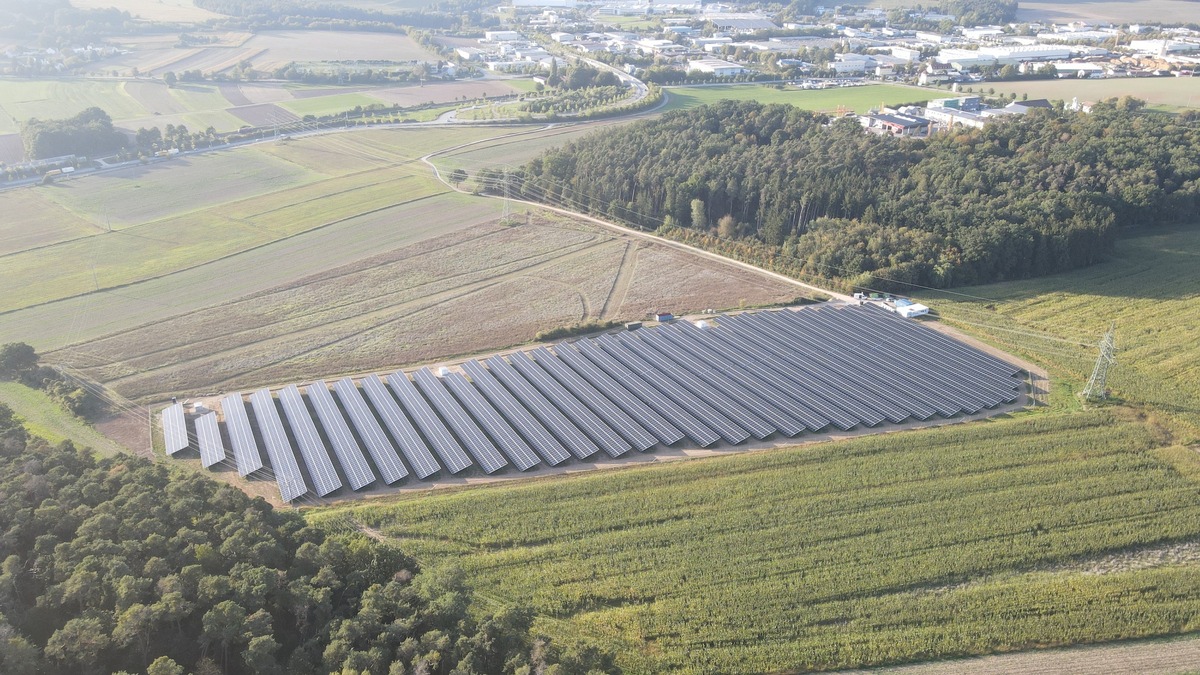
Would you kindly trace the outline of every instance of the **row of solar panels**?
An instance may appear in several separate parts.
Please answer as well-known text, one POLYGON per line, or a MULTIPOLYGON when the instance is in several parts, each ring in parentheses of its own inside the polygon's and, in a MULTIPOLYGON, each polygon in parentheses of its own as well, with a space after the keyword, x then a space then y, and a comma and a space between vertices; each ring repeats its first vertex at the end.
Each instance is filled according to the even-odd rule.
MULTIPOLYGON (((322 380, 306 386, 308 405, 295 384, 278 391, 278 404, 267 388, 250 395, 253 425, 241 393, 227 395, 222 402, 228 439, 238 471, 243 476, 264 469, 259 439, 285 502, 312 492, 323 497, 345 486, 356 491, 381 479, 389 485, 411 474, 424 480, 443 470, 454 475, 474 465, 489 474, 509 466, 522 470, 605 454, 612 457, 681 442, 700 447, 818 431, 968 414, 1018 399, 1017 367, 885 310, 866 305, 720 316, 715 325, 680 322, 651 329, 616 333, 463 364, 464 373, 417 370, 410 378, 402 372, 363 378, 358 385, 348 377, 334 384, 333 394, 322 380)), ((214 412, 195 418, 195 436, 188 433, 181 403, 163 410, 162 419, 168 454, 196 445, 206 468, 227 458, 214 412)))

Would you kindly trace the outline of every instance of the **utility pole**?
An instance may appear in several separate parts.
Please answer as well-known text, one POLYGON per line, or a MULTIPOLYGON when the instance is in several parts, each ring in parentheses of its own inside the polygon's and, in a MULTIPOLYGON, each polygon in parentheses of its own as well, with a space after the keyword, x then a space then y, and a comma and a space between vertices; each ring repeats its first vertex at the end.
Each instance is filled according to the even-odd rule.
POLYGON ((1099 354, 1090 378, 1081 395, 1085 401, 1100 400, 1107 398, 1106 378, 1110 369, 1116 362, 1115 353, 1116 349, 1115 340, 1115 321, 1109 329, 1099 344, 1099 354))

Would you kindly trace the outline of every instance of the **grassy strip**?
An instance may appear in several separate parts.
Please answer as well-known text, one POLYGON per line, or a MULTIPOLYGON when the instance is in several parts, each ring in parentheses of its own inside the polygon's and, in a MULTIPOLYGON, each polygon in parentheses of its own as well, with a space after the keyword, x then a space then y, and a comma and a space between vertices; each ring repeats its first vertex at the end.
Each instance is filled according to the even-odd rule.
POLYGON ((0 403, 8 406, 19 416, 30 433, 55 443, 70 439, 79 446, 86 446, 105 454, 113 454, 123 451, 119 444, 104 436, 91 426, 65 410, 43 392, 25 386, 17 382, 0 382, 0 403))

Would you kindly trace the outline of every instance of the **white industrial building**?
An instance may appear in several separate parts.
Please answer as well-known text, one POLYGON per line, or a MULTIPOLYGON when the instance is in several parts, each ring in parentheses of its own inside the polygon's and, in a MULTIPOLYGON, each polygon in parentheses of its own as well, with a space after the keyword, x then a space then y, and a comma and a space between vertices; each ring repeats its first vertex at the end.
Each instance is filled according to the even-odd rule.
POLYGON ((733 76, 747 71, 742 65, 718 59, 701 59, 688 62, 688 72, 710 73, 719 76, 733 76))

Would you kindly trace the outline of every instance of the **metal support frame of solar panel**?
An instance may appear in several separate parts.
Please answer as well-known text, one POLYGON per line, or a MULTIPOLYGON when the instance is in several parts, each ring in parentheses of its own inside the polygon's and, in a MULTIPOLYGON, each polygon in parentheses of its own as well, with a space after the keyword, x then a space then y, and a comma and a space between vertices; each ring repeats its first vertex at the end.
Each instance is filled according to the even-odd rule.
POLYGON ((592 439, 608 454, 613 457, 619 457, 634 448, 631 444, 613 430, 594 413, 554 380, 539 366, 523 353, 512 353, 509 362, 531 384, 592 439))
MULTIPOLYGON (((527 353, 554 378, 627 440, 639 451, 646 451, 661 442, 668 445, 682 439, 684 435, 652 411, 647 411, 656 419, 655 432, 644 427, 633 417, 589 383, 577 373, 563 363, 545 347, 539 347, 527 353)), ((627 399, 633 399, 629 392, 618 390, 627 399)))
POLYGON ((929 331, 928 340, 941 345, 949 352, 969 359, 976 363, 977 367, 1011 377, 1017 376, 1023 371, 1020 367, 934 330, 927 328, 919 323, 902 317, 883 308, 868 303, 860 308, 862 313, 878 320, 882 323, 910 335, 917 331, 929 331))
POLYGON ((363 450, 347 424, 325 382, 319 379, 306 387, 306 391, 342 469, 352 490, 358 490, 376 481, 376 476, 367 463, 363 450))
MULTIPOLYGON (((874 426, 885 420, 898 422, 914 415, 909 406, 901 406, 882 394, 890 389, 838 361, 817 350, 810 350, 808 345, 788 342, 786 347, 753 333, 739 334, 732 330, 745 315, 720 318, 720 327, 710 332, 713 339, 743 353, 749 358, 786 363, 790 367, 780 370, 780 376, 802 387, 808 386, 830 405, 839 407, 868 426, 874 426), (747 339, 747 334, 755 339, 747 339)), ((923 419, 933 415, 936 411, 920 409, 923 419)))
MULTIPOLYGON (((888 353, 892 354, 924 372, 941 385, 975 399, 984 407, 993 407, 1003 401, 1011 388, 994 377, 979 373, 977 369, 957 359, 926 339, 927 335, 913 335, 905 339, 899 339, 883 327, 880 321, 875 320, 853 307, 837 308, 822 308, 826 322, 852 337, 851 343, 860 345, 864 348, 873 345, 888 345, 888 353)), ((780 318, 785 322, 791 318, 781 311, 780 318)))
POLYGON ((402 370, 387 376, 388 385, 396 395, 404 409, 408 412, 441 460, 444 467, 451 473, 458 473, 472 465, 472 461, 463 448, 450 432, 445 423, 435 412, 402 370))
POLYGON ((719 441, 720 437, 673 403, 668 406, 663 402, 667 399, 627 371, 623 375, 618 368, 605 369, 600 367, 581 351, 580 345, 590 345, 590 340, 581 340, 574 344, 562 343, 554 347, 555 355, 582 377, 641 422, 665 444, 670 445, 686 436, 703 447, 719 441), (659 419, 669 424, 664 430, 673 429, 679 432, 675 440, 668 442, 664 436, 655 431, 659 419), (670 415, 664 414, 646 399, 650 399, 663 407, 674 408, 670 415))
POLYGON ((664 331, 642 331, 640 336, 641 342, 658 352, 662 359, 669 359, 706 382, 715 389, 755 414, 773 426, 784 436, 795 437, 807 429, 806 425, 770 402, 767 397, 763 397, 739 384, 721 372, 701 364, 664 336, 664 331))
POLYGON ((343 483, 337 472, 308 410, 296 385, 292 384, 279 391, 279 399, 282 404, 291 429, 318 496, 323 497, 343 487, 343 483))
POLYGON ((541 463, 539 457, 525 441, 474 386, 462 374, 452 372, 442 377, 444 384, 507 457, 518 470, 525 471, 541 463))
POLYGON ((224 417, 239 475, 244 477, 263 468, 262 458, 249 421, 241 393, 235 392, 224 397, 221 402, 224 417))
POLYGON ((838 390, 820 378, 820 371, 816 369, 793 368, 776 370, 778 365, 774 357, 764 359, 755 353, 747 351, 745 346, 726 340, 728 333, 712 328, 701 331, 686 321, 676 325, 684 337, 728 360, 761 379, 764 387, 769 385, 782 395, 801 401, 828 418, 833 425, 843 430, 848 430, 860 424, 872 427, 887 418, 876 411, 847 403, 838 390))
POLYGON ((176 403, 162 410, 160 415, 164 438, 166 455, 172 455, 188 448, 190 444, 189 436, 187 431, 183 407, 183 403, 176 403))
POLYGON ((418 478, 425 479, 441 470, 429 447, 406 416, 382 382, 376 375, 372 374, 362 379, 362 387, 373 407, 378 413, 418 478))
MULTIPOLYGON (((800 317, 799 313, 794 314, 803 322, 798 329, 780 331, 780 333, 802 338, 808 344, 830 356, 841 364, 844 373, 861 373, 852 376, 865 384, 886 385, 889 398, 899 403, 903 401, 905 406, 914 413, 928 409, 945 418, 953 417, 963 408, 950 397, 922 383, 902 368, 895 367, 884 355, 874 358, 863 358, 844 348, 844 339, 825 325, 816 312, 812 312, 806 317, 800 317)), ((739 318, 751 323, 773 320, 767 317, 758 315, 747 315, 739 318)), ((753 341, 754 337, 760 337, 756 328, 744 329, 742 336, 753 341)), ((772 346, 778 350, 778 345, 765 345, 769 350, 772 346)))
POLYGON ((472 377, 476 377, 476 369, 492 376, 535 417, 574 455, 580 459, 587 459, 599 452, 600 447, 559 410, 536 388, 500 356, 493 356, 486 361, 487 367, 475 362, 469 362, 463 366, 472 377))
POLYGON ((590 341, 592 345, 599 347, 609 356, 642 377, 644 381, 701 421, 729 443, 735 445, 743 442, 750 438, 751 434, 687 389, 671 379, 660 373, 642 358, 611 337, 606 335, 590 341))
POLYGON ((663 359, 652 349, 632 333, 622 333, 615 338, 649 363, 658 371, 669 377, 727 416, 758 439, 763 440, 777 431, 776 427, 721 392, 711 387, 687 368, 682 367, 672 361, 663 359))
POLYGON ((408 475, 408 470, 401 461, 394 446, 378 423, 352 379, 347 377, 334 384, 334 392, 374 462, 385 484, 395 483, 408 475))
MULTIPOLYGON (((700 447, 708 447, 721 440, 721 436, 707 426, 692 414, 648 384, 621 363, 593 344, 592 340, 580 340, 569 345, 594 365, 627 388, 653 409, 660 413, 688 435, 694 443, 700 447)), ((560 356, 564 356, 564 352, 559 351, 560 356)))
MULTIPOLYGON (((467 373, 475 387, 483 396, 525 439, 549 466, 555 466, 571 458, 571 454, 554 435, 481 364, 473 360, 463 364, 463 368, 467 373)), ((576 430, 577 435, 583 435, 576 430)))
POLYGON ((226 454, 220 433, 215 412, 209 412, 196 418, 195 424, 202 467, 209 468, 226 460, 226 454))
POLYGON ((916 322, 898 317, 890 312, 878 312, 852 306, 838 311, 847 323, 894 343, 903 345, 919 340, 928 349, 917 351, 946 366, 954 366, 956 371, 971 380, 983 384, 990 391, 996 391, 1001 400, 1012 403, 1017 397, 1022 385, 1021 381, 1012 379, 1022 371, 1011 364, 949 338, 916 322))
MULTIPOLYGON (((831 406, 836 406, 868 426, 874 426, 884 421, 900 422, 914 415, 909 406, 899 405, 890 398, 881 394, 890 391, 887 387, 870 379, 820 351, 810 350, 807 344, 789 342, 793 336, 787 335, 787 347, 783 346, 784 337, 774 336, 768 340, 763 334, 738 332, 734 330, 747 315, 720 318, 720 327, 710 333, 713 339, 750 358, 787 365, 779 372, 781 377, 800 387, 807 387, 831 406)), ((931 408, 927 410, 920 409, 925 419, 936 412, 931 408)))
MULTIPOLYGON (((827 307, 820 310, 824 325, 844 338, 847 345, 856 345, 858 349, 865 350, 873 347, 878 350, 882 359, 899 361, 907 366, 904 370, 910 372, 916 371, 921 380, 952 396, 953 400, 961 403, 963 412, 970 414, 985 408, 996 407, 1004 398, 993 390, 994 382, 975 379, 974 370, 951 362, 919 336, 915 341, 894 340, 876 330, 875 322, 856 323, 848 315, 853 312, 843 308, 827 307), (886 344, 886 351, 879 348, 886 344)), ((780 312, 771 312, 780 315, 781 323, 786 323, 789 319, 780 312)))
POLYGON ((820 412, 821 402, 814 400, 810 402, 789 395, 777 388, 769 386, 763 379, 727 357, 720 351, 702 340, 703 334, 685 333, 679 330, 680 323, 658 328, 661 339, 670 342, 698 361, 707 364, 710 368, 739 383, 745 390, 756 394, 759 398, 770 401, 804 424, 811 431, 819 431, 831 425, 830 417, 820 412))
POLYGON ((490 474, 503 468, 509 464, 508 460, 487 436, 472 417, 447 391, 440 378, 424 368, 413 373, 415 383, 480 466, 486 473, 490 474))
POLYGON ((260 432, 261 432, 274 475, 283 501, 290 502, 306 494, 309 490, 305 483, 291 445, 269 389, 262 389, 251 394, 250 400, 260 432))
POLYGON ((871 371, 886 381, 899 383, 901 390, 920 401, 924 401, 936 407, 940 416, 949 417, 961 412, 974 413, 985 407, 983 402, 954 386, 949 385, 934 372, 915 371, 910 364, 902 364, 897 354, 885 348, 895 346, 889 343, 864 341, 860 333, 848 332, 836 318, 836 310, 828 308, 806 312, 804 316, 796 312, 790 313, 791 318, 784 318, 780 312, 766 312, 752 318, 761 321, 775 323, 785 331, 798 328, 823 340, 838 344, 841 351, 848 351, 855 361, 868 363, 871 371))
POLYGON ((567 381, 584 381, 610 404, 616 407, 656 437, 656 442, 668 446, 683 440, 685 433, 644 403, 627 389, 599 370, 565 343, 554 346, 553 357, 543 346, 532 352, 534 359, 548 370, 553 377, 573 392, 567 381), (556 369, 564 371, 561 377, 556 373, 556 369))

